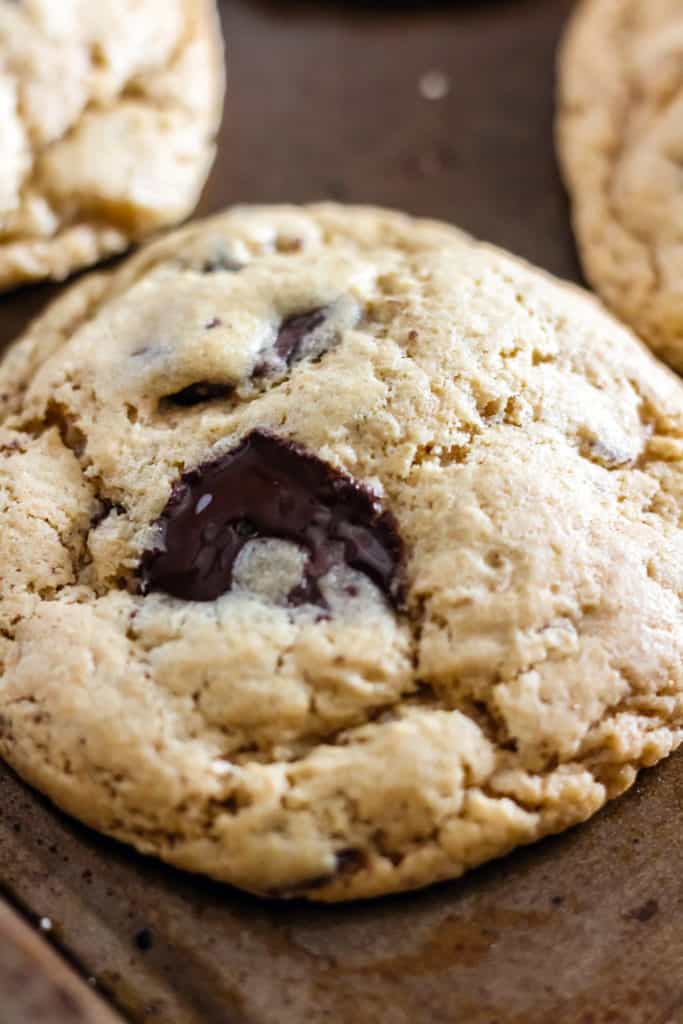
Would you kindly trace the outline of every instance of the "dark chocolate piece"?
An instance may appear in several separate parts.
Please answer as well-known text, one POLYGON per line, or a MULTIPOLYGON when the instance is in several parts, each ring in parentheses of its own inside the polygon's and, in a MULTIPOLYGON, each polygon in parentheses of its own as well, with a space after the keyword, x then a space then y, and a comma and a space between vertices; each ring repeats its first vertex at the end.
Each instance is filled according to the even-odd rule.
POLYGON ((290 317, 283 322, 279 330, 275 345, 275 350, 282 360, 290 367, 296 360, 304 339, 325 322, 327 314, 325 309, 321 308, 310 312, 290 317))
POLYGON ((367 865, 367 859, 363 852, 355 849, 350 848, 342 850, 336 852, 336 876, 345 876, 355 873, 367 865))
POLYGON ((263 377, 273 370, 277 371, 279 363, 289 368, 301 357, 301 350, 305 339, 323 324, 328 314, 326 308, 319 308, 308 312, 292 316, 283 321, 280 327, 273 348, 276 359, 275 363, 265 354, 263 358, 255 368, 252 375, 256 378, 263 377))
POLYGON ((233 385, 206 381, 200 381, 189 386, 176 393, 164 397, 161 401, 175 406, 190 407, 214 399, 228 398, 234 389, 233 385))
POLYGON ((91 529, 96 529, 113 511, 118 515, 124 515, 126 510, 122 505, 114 503, 106 498, 99 500, 99 507, 91 518, 91 529))
MULTIPOLYGON (((306 338, 325 322, 327 311, 323 308, 291 317, 282 323, 272 350, 275 356, 275 363, 266 356, 254 369, 253 377, 257 379, 265 376, 283 364, 288 368, 300 358, 303 344, 306 338)), ((233 385, 208 381, 200 381, 190 385, 178 392, 164 397, 162 403, 183 407, 190 407, 210 400, 227 398, 234 389, 233 385)), ((214 318, 205 325, 208 330, 221 324, 220 319, 214 318)))
POLYGON ((156 546, 143 555, 139 571, 142 592, 161 591, 185 600, 213 601, 231 588, 234 563, 247 542, 255 538, 279 538, 301 545, 308 553, 303 582, 289 595, 291 604, 312 603, 325 606, 318 582, 335 565, 346 565, 367 575, 396 605, 401 599, 399 572, 403 547, 393 518, 366 487, 290 441, 257 429, 226 455, 186 473, 177 484, 158 522, 160 537, 156 546))
POLYGON ((143 952, 149 951, 152 947, 154 943, 154 939, 153 934, 149 928, 142 928, 135 936, 135 944, 138 949, 143 952))

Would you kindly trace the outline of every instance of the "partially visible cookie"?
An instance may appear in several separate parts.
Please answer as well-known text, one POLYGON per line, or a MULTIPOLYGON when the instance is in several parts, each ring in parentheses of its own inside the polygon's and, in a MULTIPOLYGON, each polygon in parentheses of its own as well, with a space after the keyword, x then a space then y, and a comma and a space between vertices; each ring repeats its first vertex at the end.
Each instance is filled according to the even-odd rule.
POLYGON ((0 0, 0 290, 42 278, 63 279, 75 270, 125 249, 130 243, 183 218, 193 211, 213 160, 224 90, 222 45, 215 0, 0 0))
POLYGON ((9 354, 0 373, 0 752, 21 775, 89 824, 170 862, 261 893, 333 900, 378 895, 456 876, 474 865, 589 817, 683 739, 683 385, 590 297, 443 226, 381 210, 326 206, 235 209, 149 245, 113 274, 88 277, 65 295, 9 354))
POLYGON ((611 307, 632 326, 659 356, 683 372, 683 79, 683 5, 680 0, 585 0, 578 4, 560 52, 557 139, 562 167, 572 200, 574 224, 586 276, 611 307))

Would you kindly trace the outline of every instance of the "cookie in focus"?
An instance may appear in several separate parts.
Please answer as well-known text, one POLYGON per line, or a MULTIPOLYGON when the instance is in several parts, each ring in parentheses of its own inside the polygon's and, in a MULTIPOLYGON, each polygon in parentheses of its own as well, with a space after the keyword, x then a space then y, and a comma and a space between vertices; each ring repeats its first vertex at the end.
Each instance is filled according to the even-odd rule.
POLYGON ((584 820, 680 743, 683 734, 681 594, 683 590, 683 386, 589 296, 447 227, 382 210, 323 206, 237 208, 150 245, 113 274, 89 276, 64 295, 10 352, 2 366, 0 589, 0 752, 22 776, 88 824, 178 866, 263 894, 329 900, 376 896, 458 876, 475 865, 584 820))

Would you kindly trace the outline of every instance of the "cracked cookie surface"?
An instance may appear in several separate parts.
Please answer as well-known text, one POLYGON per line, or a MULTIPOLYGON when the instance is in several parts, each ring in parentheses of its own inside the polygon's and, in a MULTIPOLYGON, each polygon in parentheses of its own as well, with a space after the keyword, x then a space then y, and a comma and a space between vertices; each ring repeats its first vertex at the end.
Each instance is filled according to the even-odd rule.
POLYGON ((459 875, 478 863, 585 819, 632 783, 638 769, 668 755, 683 739, 683 386, 589 296, 447 227, 380 210, 323 205, 306 208, 238 208, 153 243, 111 275, 92 275, 67 292, 8 354, 0 370, 0 656, 0 752, 19 773, 88 824, 168 861, 260 893, 337 900, 378 895, 459 875))
POLYGON ((0 0, 0 290, 42 278, 63 279, 75 270, 125 249, 130 243, 187 216, 195 206, 213 160, 223 98, 224 79, 221 37, 214 0, 22 0, 0 0))
POLYGON ((586 275, 608 304, 631 325, 658 355, 679 371, 683 371, 683 189, 680 182, 683 151, 683 6, 679 0, 585 0, 578 4, 560 52, 557 139, 560 158, 573 206, 574 226, 586 275))

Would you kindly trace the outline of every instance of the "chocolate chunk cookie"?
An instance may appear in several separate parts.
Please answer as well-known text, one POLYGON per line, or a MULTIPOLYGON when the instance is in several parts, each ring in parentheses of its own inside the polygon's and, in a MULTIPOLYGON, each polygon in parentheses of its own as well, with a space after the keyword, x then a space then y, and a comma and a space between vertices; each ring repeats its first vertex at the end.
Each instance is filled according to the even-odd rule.
POLYGON ((10 352, 1 368, 0 553, 0 750, 14 768, 69 812, 148 853, 259 893, 336 900, 379 895, 459 875, 478 863, 586 819, 683 739, 683 386, 588 296, 448 227, 378 210, 323 206, 238 209, 149 245, 114 274, 88 277, 65 295, 10 352))
POLYGON ((649 346, 673 367, 683 372, 683 190, 680 183, 683 149, 683 6, 679 0, 585 0, 578 4, 561 50, 557 137, 562 166, 573 203, 574 225, 587 277, 611 307, 640 334, 649 346))
POLYGON ((221 114, 224 82, 221 39, 214 0, 0 0, 0 290, 40 278, 62 279, 76 269, 124 249, 135 240, 185 217, 194 208, 214 157, 214 140, 221 114))

